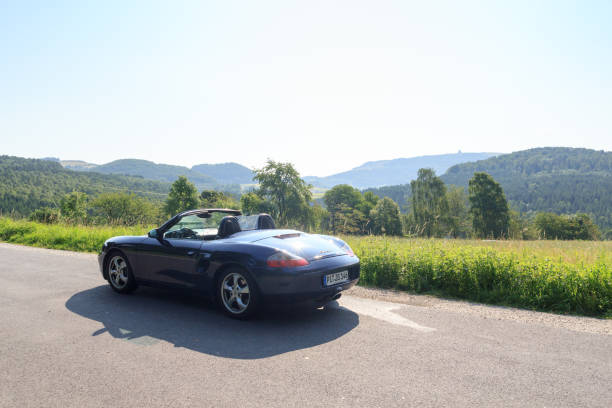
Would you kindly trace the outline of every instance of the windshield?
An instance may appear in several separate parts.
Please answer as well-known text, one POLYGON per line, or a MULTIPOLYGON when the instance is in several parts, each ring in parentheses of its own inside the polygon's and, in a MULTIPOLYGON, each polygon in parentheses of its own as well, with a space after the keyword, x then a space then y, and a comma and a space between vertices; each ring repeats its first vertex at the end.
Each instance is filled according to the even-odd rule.
POLYGON ((164 233, 164 238, 193 239, 202 239, 217 235, 220 223, 223 218, 229 214, 226 213, 216 212, 214 213, 210 213, 208 218, 202 218, 197 215, 188 215, 183 217, 175 224, 164 233))
POLYGON ((248 216, 242 215, 237 217, 240 227, 242 231, 253 230, 257 229, 257 224, 259 216, 260 215, 250 215, 248 216))

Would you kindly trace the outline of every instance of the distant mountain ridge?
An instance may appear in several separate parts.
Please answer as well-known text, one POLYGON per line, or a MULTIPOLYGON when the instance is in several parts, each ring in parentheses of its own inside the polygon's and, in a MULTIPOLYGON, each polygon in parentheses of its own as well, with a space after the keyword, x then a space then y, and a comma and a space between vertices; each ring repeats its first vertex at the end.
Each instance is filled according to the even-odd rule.
POLYGON ((338 184, 347 184, 360 189, 409 183, 412 180, 416 178, 417 173, 420 168, 433 168, 437 174, 441 174, 454 165, 467 162, 485 159, 499 155, 499 153, 460 153, 432 155, 367 162, 362 165, 347 171, 325 177, 304 177, 305 181, 317 187, 330 188, 338 184))
MULTIPOLYGON (((91 171, 106 174, 114 174, 138 176, 153 180, 172 182, 181 175, 185 176, 200 189, 217 189, 232 185, 253 184, 254 171, 245 166, 234 162, 215 164, 198 164, 190 168, 183 166, 163 164, 139 159, 122 159, 99 165, 77 160, 61 160, 53 158, 54 161, 58 161, 66 168, 79 171, 91 171)), ((371 161, 347 171, 325 177, 306 176, 304 180, 316 187, 330 188, 338 184, 348 184, 360 189, 406 183, 415 178, 419 168, 433 168, 439 175, 452 166, 461 163, 489 158, 499 153, 460 153, 423 156, 376 161, 371 161)))
POLYGON ((202 164, 194 166, 190 169, 196 172, 207 175, 213 178, 223 184, 249 184, 254 183, 253 179, 254 173, 251 169, 237 163, 231 162, 226 163, 216 164, 202 164))
POLYGON ((120 159, 101 165, 86 169, 88 171, 106 174, 119 174, 136 176, 140 176, 148 179, 169 182, 173 182, 180 176, 186 176, 199 190, 206 189, 213 189, 219 184, 218 181, 211 177, 192 170, 187 167, 174 165, 160 164, 145 160, 137 159, 120 159))
POLYGON ((105 164, 99 165, 79 160, 60 160, 56 158, 46 158, 42 160, 59 162, 63 167, 71 170, 95 172, 105 174, 112 174, 136 176, 148 179, 166 182, 173 182, 180 176, 185 176, 200 189, 209 189, 222 188, 229 185, 252 184, 253 171, 248 168, 237 163, 207 164, 196 165, 191 168, 183 166, 165 164, 139 159, 120 159, 105 164))
MULTIPOLYGON (((85 170, 89 170, 98 166, 97 164, 90 163, 80 160, 58 160, 60 159, 56 160, 65 168, 72 170, 78 170, 76 171, 85 170)), ((50 159, 46 159, 44 160, 48 160, 50 159)))

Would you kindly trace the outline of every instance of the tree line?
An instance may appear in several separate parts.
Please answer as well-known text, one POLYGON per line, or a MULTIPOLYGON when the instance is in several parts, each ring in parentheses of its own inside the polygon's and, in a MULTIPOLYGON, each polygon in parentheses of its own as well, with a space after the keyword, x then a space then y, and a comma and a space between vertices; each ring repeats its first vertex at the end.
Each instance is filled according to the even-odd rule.
POLYGON ((475 162, 464 163, 453 166, 441 177, 445 183, 467 187, 468 181, 475 172, 485 172, 495 178, 503 187, 507 197, 513 208, 532 219, 540 212, 547 212, 559 214, 572 214, 584 211, 601 228, 605 230, 612 229, 612 152, 598 151, 589 149, 553 147, 530 149, 475 162))
POLYGON ((337 234, 367 234, 424 237, 538 239, 599 239, 602 235, 587 214, 559 215, 551 213, 539 213, 534 217, 527 217, 510 208, 501 185, 487 173, 475 172, 469 181, 467 191, 462 187, 448 186, 430 169, 420 169, 416 179, 409 184, 411 194, 402 211, 397 202, 390 197, 380 197, 372 191, 361 191, 348 185, 338 185, 325 192, 322 197, 314 199, 311 188, 291 164, 269 160, 263 168, 255 170, 254 180, 259 186, 241 195, 211 190, 198 191, 194 184, 182 175, 172 184, 165 200, 157 200, 123 191, 92 194, 77 190, 64 194, 56 205, 41 206, 30 213, 30 219, 42 222, 68 222, 86 224, 120 224, 125 225, 156 224, 181 211, 194 208, 240 208, 245 214, 270 213, 279 227, 295 228, 307 231, 337 234))

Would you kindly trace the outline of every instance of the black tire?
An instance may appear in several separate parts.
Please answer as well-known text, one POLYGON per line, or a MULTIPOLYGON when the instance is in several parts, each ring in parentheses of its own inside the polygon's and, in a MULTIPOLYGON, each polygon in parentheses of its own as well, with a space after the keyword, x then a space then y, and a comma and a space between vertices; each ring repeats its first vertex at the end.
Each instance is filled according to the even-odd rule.
POLYGON ((126 256, 122 253, 118 251, 114 251, 108 255, 105 267, 108 280, 110 286, 116 293, 127 294, 133 292, 137 287, 136 281, 132 272, 132 269, 126 256))
POLYGON ((228 316, 237 319, 247 319, 255 315, 259 309, 260 303, 260 295, 256 285, 252 277, 246 270, 237 267, 233 267, 222 272, 217 279, 215 287, 215 297, 218 307, 228 316), (249 292, 244 292, 246 288, 249 292))

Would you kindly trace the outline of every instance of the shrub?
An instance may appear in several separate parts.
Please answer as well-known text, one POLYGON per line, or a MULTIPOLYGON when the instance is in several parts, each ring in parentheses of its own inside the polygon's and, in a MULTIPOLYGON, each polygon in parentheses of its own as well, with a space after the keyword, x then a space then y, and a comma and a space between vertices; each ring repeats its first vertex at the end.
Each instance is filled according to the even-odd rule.
POLYGON ((44 208, 37 209, 32 212, 29 217, 29 220, 46 224, 53 224, 59 222, 60 218, 60 212, 58 209, 47 207, 42 207, 44 208))

